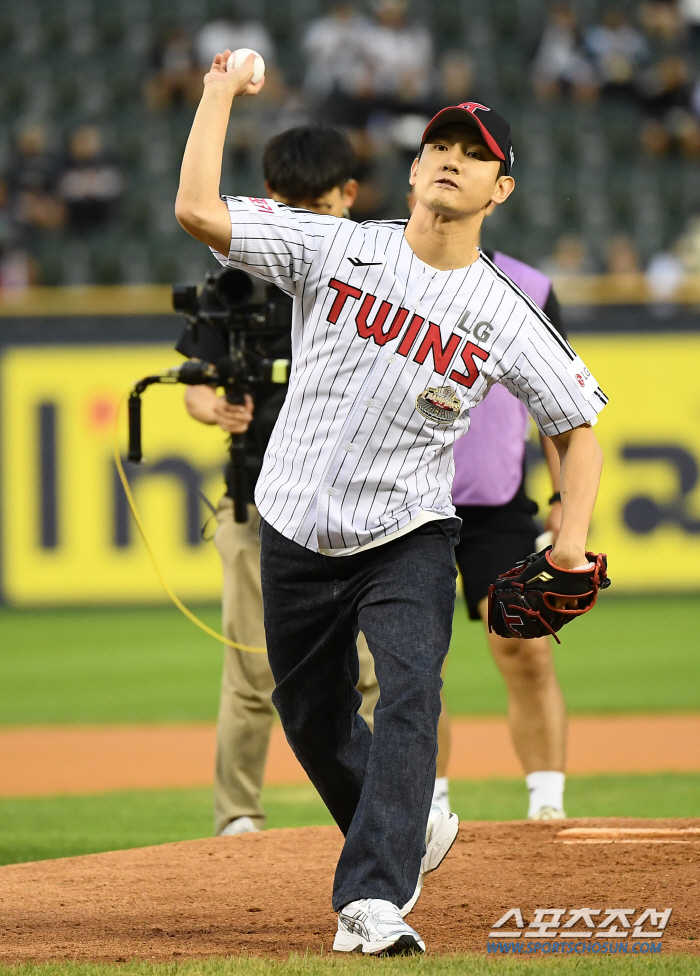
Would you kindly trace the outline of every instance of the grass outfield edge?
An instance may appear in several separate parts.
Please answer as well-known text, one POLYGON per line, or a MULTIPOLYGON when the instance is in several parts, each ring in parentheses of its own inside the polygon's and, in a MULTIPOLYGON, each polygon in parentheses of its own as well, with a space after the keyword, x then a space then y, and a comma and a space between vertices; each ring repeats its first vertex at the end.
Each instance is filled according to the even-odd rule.
MULTIPOLYGON (((216 721, 221 675, 220 648, 180 616, 173 607, 27 610, 0 607, 0 661, 5 693, 0 702, 0 723, 8 725, 216 721)), ((641 598, 621 595, 612 600, 601 600, 595 611, 566 629, 563 644, 554 651, 558 675, 571 713, 588 714, 700 711, 700 659, 693 649, 696 643, 696 600, 672 596, 641 598)), ((445 676, 445 691, 449 709, 456 715, 505 715, 507 706, 504 686, 487 648, 482 625, 468 621, 461 599, 454 617, 453 639, 445 676)), ((214 606, 201 609, 207 623, 218 627, 219 612, 214 606)))
MULTIPOLYGON (((208 787, 167 790, 124 791, 78 796, 69 795, 32 798, 6 798, 0 800, 0 865, 81 855, 208 837, 213 833, 212 790, 208 787)), ((700 817, 700 773, 692 774, 654 774, 628 776, 568 777, 565 801, 568 814, 578 817, 630 816, 644 818, 700 817)), ((451 804, 462 820, 510 821, 524 818, 527 811, 527 790, 524 780, 451 781, 451 804)), ((262 800, 270 828, 330 825, 333 821, 312 785, 265 787, 262 800)))

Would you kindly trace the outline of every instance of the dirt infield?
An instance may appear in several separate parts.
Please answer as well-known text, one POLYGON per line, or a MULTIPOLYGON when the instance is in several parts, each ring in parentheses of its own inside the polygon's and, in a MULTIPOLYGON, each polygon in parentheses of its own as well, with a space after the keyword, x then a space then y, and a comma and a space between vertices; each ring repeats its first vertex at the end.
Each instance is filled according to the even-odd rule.
MULTIPOLYGON (((0 730, 0 796, 25 796, 64 793, 78 794, 121 789, 143 789, 210 785, 213 780, 215 728, 207 723, 174 726, 9 728, 0 730)), ((700 715, 574 716, 570 719, 567 770, 575 774, 700 771, 700 715)), ((507 721, 501 718, 457 718, 452 721, 453 745, 449 774, 455 780, 521 776, 521 770, 511 744, 507 721)), ((291 751, 279 725, 274 725, 266 771, 266 783, 273 784, 308 782, 291 751)))
MULTIPOLYGON (((244 954, 285 958, 289 952, 329 953, 336 925, 329 901, 334 868, 342 840, 336 828, 304 828, 172 844, 58 860, 0 867, 0 962, 15 963, 27 960, 161 960, 244 954)), ((430 953, 465 951, 485 952, 493 924, 509 909, 518 907, 527 926, 538 908, 601 908, 627 907, 632 921, 647 908, 674 910, 662 939, 663 950, 700 954, 700 819, 688 820, 572 820, 562 823, 465 823, 446 862, 428 882, 411 921, 423 936, 430 953)))

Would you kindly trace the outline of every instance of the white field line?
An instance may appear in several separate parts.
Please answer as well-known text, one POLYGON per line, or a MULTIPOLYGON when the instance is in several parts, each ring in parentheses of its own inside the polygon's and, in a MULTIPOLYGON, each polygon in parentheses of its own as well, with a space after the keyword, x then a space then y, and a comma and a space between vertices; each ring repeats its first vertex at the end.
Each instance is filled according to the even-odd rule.
POLYGON ((656 839, 648 838, 644 839, 602 838, 582 838, 580 839, 562 840, 561 843, 565 845, 608 845, 612 844, 621 845, 652 845, 650 844, 663 845, 675 844, 699 846, 700 840, 686 839, 656 839))
POLYGON ((635 828, 576 827, 559 830, 557 837, 564 845, 581 844, 595 845, 608 844, 623 844, 627 845, 638 844, 687 844, 695 845, 700 844, 700 839, 695 839, 700 833, 700 828, 691 827, 685 828, 635 828))
POLYGON ((569 836, 574 837, 630 837, 637 836, 672 837, 700 835, 700 827, 671 828, 599 827, 574 827, 561 829, 556 836, 561 837, 569 836))

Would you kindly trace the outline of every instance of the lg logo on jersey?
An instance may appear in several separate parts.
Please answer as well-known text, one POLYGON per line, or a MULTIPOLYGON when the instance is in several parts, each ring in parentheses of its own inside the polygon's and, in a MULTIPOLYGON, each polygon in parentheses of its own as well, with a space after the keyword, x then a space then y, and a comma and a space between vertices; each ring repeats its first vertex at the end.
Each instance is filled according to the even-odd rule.
MULTIPOLYGON (((400 355, 408 357, 413 348, 425 322, 421 316, 414 314, 406 325, 410 313, 408 309, 401 307, 396 308, 391 302, 382 301, 370 322, 370 316, 377 301, 376 296, 334 278, 329 281, 329 287, 337 292, 327 317, 327 322, 336 324, 348 300, 357 301, 362 299, 355 316, 355 322, 359 337, 366 340, 372 339, 381 347, 391 340, 400 339, 396 351, 400 355)), ((428 321, 428 327, 412 359, 422 365, 428 356, 432 356, 435 372, 445 375, 464 338, 454 333, 449 336, 444 346, 439 326, 428 321)), ((459 354, 465 370, 453 369, 449 374, 449 378, 468 389, 472 387, 479 375, 481 363, 488 360, 490 354, 469 340, 459 354)), ((492 328, 490 323, 480 322, 474 330, 473 335, 482 342, 487 338, 492 328)), ((461 331, 470 332, 461 324, 461 331)))
POLYGON ((456 328, 462 331, 466 334, 472 333, 477 340, 481 342, 486 342, 490 336, 493 330, 493 325, 487 321, 479 321, 474 327, 466 325, 471 313, 466 309, 456 324, 456 328))

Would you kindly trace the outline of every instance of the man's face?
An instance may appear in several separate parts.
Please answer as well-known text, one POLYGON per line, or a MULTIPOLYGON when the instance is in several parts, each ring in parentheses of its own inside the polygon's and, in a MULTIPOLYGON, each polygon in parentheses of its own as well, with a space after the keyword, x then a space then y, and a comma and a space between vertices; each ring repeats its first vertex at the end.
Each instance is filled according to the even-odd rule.
POLYGON ((268 188, 271 198, 279 202, 316 213, 340 217, 344 217, 352 206, 356 198, 358 186, 356 180, 350 180, 341 187, 337 186, 328 191, 317 199, 291 200, 283 197, 268 188))
POLYGON ((418 201, 431 211, 442 216, 455 218, 476 213, 487 208, 493 202, 502 203, 512 191, 514 183, 511 177, 498 177, 501 162, 485 144, 478 129, 470 125, 453 124, 443 127, 430 136, 424 147, 420 158, 415 160, 412 166, 410 181, 418 201))

